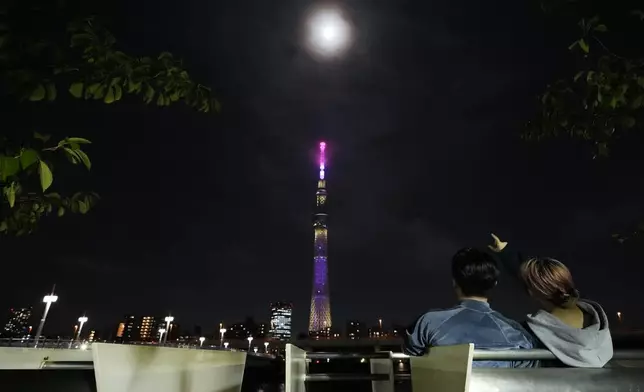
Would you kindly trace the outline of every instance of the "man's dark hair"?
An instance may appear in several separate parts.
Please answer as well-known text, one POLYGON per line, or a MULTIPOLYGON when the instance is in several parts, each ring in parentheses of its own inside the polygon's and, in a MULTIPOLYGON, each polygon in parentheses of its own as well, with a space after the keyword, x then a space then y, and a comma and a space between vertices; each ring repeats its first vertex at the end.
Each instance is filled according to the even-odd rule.
POLYGON ((452 263, 452 275, 455 282, 461 290, 463 295, 470 296, 487 297, 489 291, 496 285, 500 272, 496 260, 489 254, 473 248, 465 248, 460 250, 453 256, 452 263))

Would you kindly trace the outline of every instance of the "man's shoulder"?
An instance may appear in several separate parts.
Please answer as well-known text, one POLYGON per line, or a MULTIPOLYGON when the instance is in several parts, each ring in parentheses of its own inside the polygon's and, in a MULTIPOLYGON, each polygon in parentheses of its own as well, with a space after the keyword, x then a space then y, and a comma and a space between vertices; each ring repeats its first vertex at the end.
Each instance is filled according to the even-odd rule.
POLYGON ((444 309, 434 309, 427 312, 420 316, 420 319, 424 320, 427 322, 436 322, 445 321, 458 313, 464 309, 463 307, 457 305, 453 307, 444 309))
POLYGON ((490 314, 490 316, 506 324, 515 329, 522 331, 526 330, 525 329, 522 325, 522 324, 517 321, 510 318, 495 310, 493 310, 490 314))
POLYGON ((527 344, 526 346, 522 346, 521 348, 532 348, 536 343, 535 339, 529 330, 525 328, 523 324, 517 321, 507 317, 497 311, 493 311, 490 315, 497 320, 506 325, 500 327, 505 331, 506 337, 511 338, 508 340, 517 341, 520 343, 527 344), (511 331, 514 332, 510 334, 506 334, 511 331))

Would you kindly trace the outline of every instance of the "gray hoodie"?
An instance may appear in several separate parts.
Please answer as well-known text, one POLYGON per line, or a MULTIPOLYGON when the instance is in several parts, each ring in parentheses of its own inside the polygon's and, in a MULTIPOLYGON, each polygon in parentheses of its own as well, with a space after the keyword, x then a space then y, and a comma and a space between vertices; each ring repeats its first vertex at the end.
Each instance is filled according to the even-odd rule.
POLYGON ((579 300, 577 306, 592 316, 592 323, 588 327, 580 329, 571 327, 563 323, 557 318, 544 310, 540 310, 534 314, 528 316, 527 324, 538 339, 562 362, 566 365, 573 367, 601 368, 613 357, 613 346, 606 314, 598 303, 586 300, 579 300))

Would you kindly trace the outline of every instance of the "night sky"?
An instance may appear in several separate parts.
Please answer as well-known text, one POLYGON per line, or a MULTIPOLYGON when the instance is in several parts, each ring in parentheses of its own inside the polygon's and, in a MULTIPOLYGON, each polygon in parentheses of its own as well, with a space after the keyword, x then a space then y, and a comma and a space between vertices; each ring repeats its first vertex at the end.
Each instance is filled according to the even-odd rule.
MULTIPOLYGON (((334 325, 343 327, 348 318, 374 323, 406 323, 430 308, 448 306, 454 301, 449 268, 452 254, 463 246, 486 246, 491 231, 525 253, 557 257, 569 265, 583 295, 601 302, 609 312, 623 311, 625 320, 640 321, 641 306, 641 245, 618 245, 609 236, 643 215, 642 161, 627 152, 610 160, 593 160, 589 150, 566 139, 531 145, 519 139, 523 124, 534 116, 536 95, 566 67, 568 38, 553 33, 535 2, 505 0, 492 3, 472 0, 390 1, 340 1, 350 15, 356 34, 354 45, 342 59, 316 63, 302 47, 301 26, 311 0, 163 1, 112 2, 110 25, 121 47, 132 54, 150 55, 167 50, 182 58, 194 79, 212 87, 223 104, 221 115, 197 113, 181 104, 161 109, 132 100, 112 105, 76 102, 49 109, 49 115, 27 120, 61 136, 86 136, 95 143, 88 149, 94 165, 90 177, 79 170, 71 173, 87 179, 77 184, 102 194, 101 204, 88 216, 47 220, 36 235, 20 239, 2 239, 1 308, 34 304, 39 315, 41 298, 55 282, 60 299, 51 312, 46 331, 70 331, 77 317, 86 310, 90 329, 112 327, 123 314, 174 315, 183 328, 198 324, 210 333, 220 321, 235 322, 248 315, 268 321, 270 301, 293 301, 296 332, 306 330, 312 278, 312 223, 317 175, 316 146, 321 139, 328 142, 329 238, 329 276, 334 325)), ((492 298, 493 307, 519 319, 534 308, 517 285, 506 275, 492 298)), ((59 184, 69 181, 60 173, 59 184)))

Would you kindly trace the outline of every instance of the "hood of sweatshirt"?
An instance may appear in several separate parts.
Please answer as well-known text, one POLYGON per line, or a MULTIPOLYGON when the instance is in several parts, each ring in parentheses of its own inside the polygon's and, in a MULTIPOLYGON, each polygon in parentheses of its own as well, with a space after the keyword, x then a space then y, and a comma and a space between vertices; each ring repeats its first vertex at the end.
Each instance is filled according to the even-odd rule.
POLYGON ((545 311, 541 310, 534 314, 528 316, 527 323, 534 334, 558 359, 568 366, 577 367, 601 368, 613 357, 613 346, 607 317, 600 304, 587 300, 578 300, 578 307, 591 316, 592 323, 585 328, 574 328, 565 324, 556 317, 545 311))

